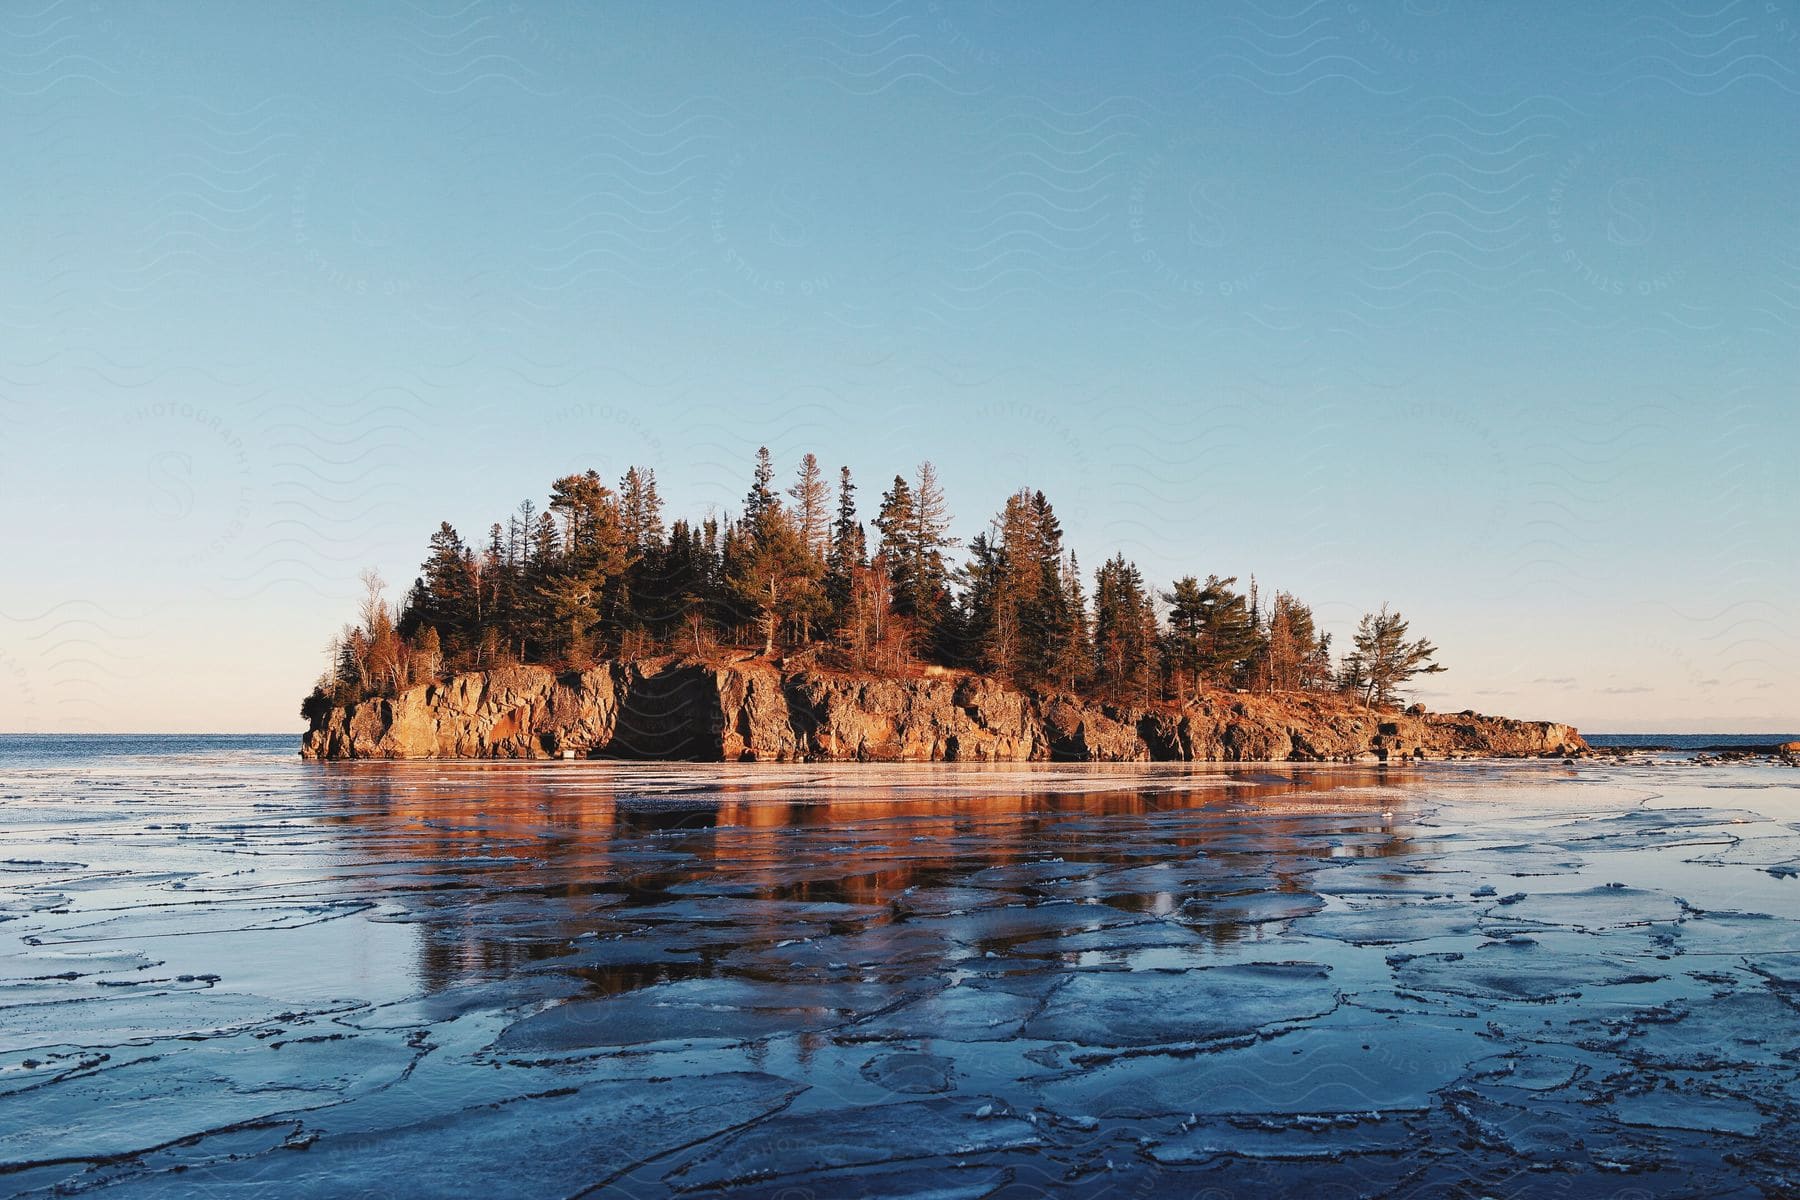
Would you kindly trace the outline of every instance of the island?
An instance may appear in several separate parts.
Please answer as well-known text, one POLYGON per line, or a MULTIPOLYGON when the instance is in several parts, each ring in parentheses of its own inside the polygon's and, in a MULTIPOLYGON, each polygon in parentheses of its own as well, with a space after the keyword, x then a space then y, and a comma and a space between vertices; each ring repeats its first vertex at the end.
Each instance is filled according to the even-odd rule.
POLYGON ((952 568, 948 508, 930 462, 883 493, 872 537, 858 516, 850 471, 840 469, 835 510, 815 456, 804 457, 792 487, 777 495, 770 452, 761 449, 741 515, 664 526, 653 470, 631 467, 614 490, 594 471, 555 480, 546 509, 527 501, 476 550, 444 522, 417 579, 399 605, 388 605, 380 577, 366 574, 361 616, 332 642, 328 668, 302 706, 306 758, 590 758, 723 761, 1030 762, 1414 760, 1465 756, 1566 757, 1587 751, 1579 732, 1564 723, 1429 712, 1400 694, 1411 678, 1441 671, 1435 647, 1386 604, 1363 616, 1349 650, 1337 656, 1306 605, 1285 591, 1238 590, 1235 577, 1185 576, 1153 593, 1134 564, 1117 554, 1094 573, 1092 598, 1045 493, 1020 489, 952 568))

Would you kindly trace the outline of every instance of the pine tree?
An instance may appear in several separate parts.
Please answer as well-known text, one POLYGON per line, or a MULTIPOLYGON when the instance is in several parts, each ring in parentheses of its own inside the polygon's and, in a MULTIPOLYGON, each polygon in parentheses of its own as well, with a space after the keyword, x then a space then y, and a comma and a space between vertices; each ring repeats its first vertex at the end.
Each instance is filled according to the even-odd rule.
POLYGON ((565 561, 571 568, 596 575, 600 582, 618 575, 625 565, 627 548, 618 505, 613 493, 592 469, 583 474, 563 477, 553 482, 549 511, 563 517, 562 544, 565 561))
POLYGON ((993 670, 1005 641, 1003 630, 998 627, 1000 618, 998 600, 1002 584, 1003 560, 996 543, 985 532, 970 540, 968 560, 958 573, 961 594, 954 615, 955 640, 948 645, 950 662, 967 668, 993 670))
POLYGON ((621 587, 627 559, 627 547, 615 496, 592 469, 583 474, 566 476, 553 482, 548 512, 562 516, 561 560, 539 580, 537 592, 547 607, 546 624, 562 658, 574 665, 586 665, 597 651, 596 637, 609 617, 618 629, 625 597, 621 587))
POLYGON ((592 575, 576 570, 552 572, 539 582, 537 592, 542 614, 541 636, 555 656, 574 667, 584 668, 592 663, 594 652, 592 634, 600 620, 601 598, 597 582, 592 575))
POLYGON ((523 568, 531 556, 531 544, 537 522, 537 508, 529 498, 522 501, 509 519, 508 526, 507 549, 508 563, 516 568, 523 568))
POLYGON ((839 496, 835 523, 833 527, 831 552, 835 562, 845 565, 855 565, 867 559, 863 527, 857 519, 855 496, 856 489, 849 466, 841 466, 840 471, 839 496))
POLYGON ((1408 622, 1384 603, 1379 612, 1364 614, 1355 637, 1355 651, 1346 661, 1347 668, 1354 662, 1355 673, 1348 676, 1352 687, 1360 688, 1365 704, 1387 705, 1396 698, 1398 689, 1415 676, 1442 672, 1445 668, 1435 662, 1436 647, 1427 639, 1407 640, 1408 622))
POLYGON ((1256 578, 1252 573, 1246 600, 1248 620, 1247 648, 1236 672, 1236 682, 1250 690, 1266 684, 1259 673, 1265 670, 1269 632, 1260 602, 1259 588, 1256 578))
POLYGON ((773 653, 783 623, 797 620, 803 624, 810 618, 822 568, 809 553, 789 513, 777 502, 770 502, 754 524, 745 523, 731 557, 731 585, 737 597, 757 611, 762 631, 764 655, 773 653))
POLYGON ((428 555, 421 569, 421 577, 409 593, 399 632, 404 637, 411 637, 421 626, 432 625, 449 641, 451 655, 457 655, 469 648, 481 625, 482 611, 478 567, 472 554, 456 530, 446 521, 430 539, 428 555))
POLYGON ((797 471, 795 483, 787 490, 793 501, 792 511, 797 531, 808 551, 823 563, 827 557, 830 547, 829 524, 829 490, 816 456, 810 452, 805 454, 797 471))
POLYGON ((1147 700, 1152 697, 1157 657, 1157 633, 1155 612, 1138 568, 1120 554, 1105 563, 1096 573, 1094 611, 1094 675, 1100 691, 1119 699, 1147 700))
POLYGON ((1072 633, 1075 618, 1062 577, 1062 529, 1042 490, 1032 494, 1029 501, 1030 518, 1023 527, 1028 536, 1022 549, 1031 566, 1020 574, 1026 597, 1021 615, 1022 663, 1028 678, 1055 681, 1064 665, 1064 653, 1072 633))
POLYGON ((779 506, 779 501, 772 490, 774 472, 770 452, 766 446, 761 446, 757 452, 752 486, 746 496, 742 521, 746 527, 755 528, 770 509, 779 506))
POLYGON ((824 589, 828 610, 826 625, 828 631, 840 628, 851 597, 854 573, 867 564, 866 534, 856 516, 855 487, 848 465, 840 468, 836 519, 831 530, 824 589))
POLYGON ((1001 678, 1019 678, 1026 674, 1035 659, 1037 603, 1043 584, 1042 514, 1030 489, 1022 489, 1008 498, 1003 509, 992 523, 991 533, 975 539, 966 573, 969 589, 966 620, 974 665, 1001 678))
POLYGON ((1301 687, 1310 690, 1324 690, 1331 686, 1333 680, 1331 638, 1328 633, 1321 633, 1303 662, 1301 687))
POLYGON ((657 609, 657 628, 667 637, 684 641, 695 654, 701 653, 719 601, 716 585, 716 568, 707 536, 684 520, 677 520, 670 531, 662 571, 658 578, 658 590, 663 602, 657 609))
POLYGON ((916 556, 914 551, 915 509, 912 488, 904 476, 896 475, 889 490, 883 494, 874 524, 880 535, 875 557, 886 569, 889 577, 895 614, 904 621, 904 627, 895 634, 910 650, 915 644, 914 610, 912 602, 917 594, 917 582, 915 576, 916 556))
POLYGON ((545 596, 553 576, 559 569, 562 557, 561 540, 555 519, 549 511, 539 511, 527 547, 528 556, 521 572, 521 612, 516 634, 517 644, 512 651, 520 661, 546 661, 554 655, 558 637, 555 614, 545 596))
POLYGON ((512 581, 502 526, 496 521, 490 526, 488 543, 482 555, 480 566, 480 580, 482 595, 481 611, 484 624, 501 625, 505 623, 512 581))
POLYGON ((1246 598, 1234 590, 1235 576, 1222 579, 1210 574, 1202 591, 1208 605, 1207 670, 1209 677, 1220 684, 1234 685, 1242 682, 1258 647, 1258 632, 1246 598))
POLYGON ((949 571, 944 552, 956 543, 948 534, 950 515, 934 466, 928 461, 919 464, 915 485, 897 474, 889 491, 884 494, 875 524, 882 536, 877 552, 889 565, 896 613, 906 620, 917 648, 932 649, 950 604, 949 571))
POLYGON ((912 537, 914 525, 914 506, 911 485, 903 476, 895 475, 889 490, 883 493, 874 524, 881 536, 875 552, 887 560, 897 593, 908 591, 910 584, 908 574, 912 560, 912 537))
POLYGON ((1188 694, 1180 687, 1184 676, 1189 687, 1196 690, 1202 680, 1223 685, 1233 684, 1244 678, 1256 653, 1258 637, 1246 598, 1234 590, 1235 577, 1223 579, 1210 574, 1203 585, 1191 576, 1182 578, 1162 597, 1169 606, 1168 660, 1181 694, 1188 694))
POLYGON ((911 560, 907 571, 908 591, 897 599, 900 611, 914 622, 921 646, 934 647, 950 602, 948 583, 950 574, 944 552, 956 544, 948 533, 951 518, 944 493, 933 464, 927 459, 919 464, 913 492, 911 518, 906 541, 911 560))
POLYGON ((1169 605, 1166 635, 1139 570, 1117 554, 1094 573, 1092 605, 1052 504, 1040 490, 1013 493, 954 574, 947 567, 949 513, 932 463, 921 463, 914 478, 895 476, 874 521, 879 540, 872 558, 848 467, 839 471, 835 518, 816 457, 806 455, 784 500, 772 490, 773 468, 767 447, 760 448, 743 517, 675 523, 665 536, 653 470, 630 466, 613 492, 592 470, 554 480, 547 508, 526 499, 474 549, 446 521, 433 536, 420 573, 398 608, 387 606, 378 577, 370 576, 360 619, 333 641, 328 668, 308 706, 384 694, 448 671, 513 662, 586 664, 605 648, 628 658, 657 644, 701 654, 716 636, 757 634, 766 653, 786 643, 829 639, 838 658, 867 669, 898 670, 914 653, 1022 683, 1091 691, 1130 703, 1155 699, 1165 679, 1183 699, 1204 683, 1286 691, 1340 686, 1371 705, 1391 703, 1409 679, 1441 670, 1430 641, 1409 638, 1405 620, 1386 607, 1363 618, 1353 650, 1334 668, 1331 642, 1304 603, 1280 590, 1268 601, 1254 576, 1247 596, 1235 591, 1235 578, 1181 578, 1162 597, 1169 605))
POLYGON ((628 553, 635 560, 661 549, 664 537, 662 503, 657 491, 654 470, 632 466, 619 481, 618 507, 621 530, 628 553))
POLYGON ((656 490, 654 471, 633 466, 622 476, 616 502, 623 555, 622 569, 611 585, 612 603, 623 635, 628 632, 636 639, 659 619, 658 608, 667 602, 657 583, 665 548, 660 499, 656 490))
POLYGON ((1291 691, 1312 687, 1319 638, 1310 609, 1287 592, 1276 592, 1265 626, 1257 664, 1258 685, 1271 690, 1291 691))
MULTIPOLYGON (((971 558, 961 572, 965 597, 951 624, 955 637, 966 641, 960 655, 975 666, 1004 678, 1058 682, 1079 678, 1084 666, 1071 659, 1072 649, 1086 645, 1085 620, 1079 587, 1070 588, 1063 559, 1060 525, 1044 493, 1023 489, 1010 497, 988 532, 971 543, 971 558)), ((940 639, 945 654, 959 653, 949 639, 940 639)))
POLYGON ((1063 631, 1050 666, 1049 676, 1061 687, 1070 690, 1083 686, 1089 678, 1093 651, 1087 608, 1076 555, 1071 550, 1060 568, 1062 599, 1063 631))

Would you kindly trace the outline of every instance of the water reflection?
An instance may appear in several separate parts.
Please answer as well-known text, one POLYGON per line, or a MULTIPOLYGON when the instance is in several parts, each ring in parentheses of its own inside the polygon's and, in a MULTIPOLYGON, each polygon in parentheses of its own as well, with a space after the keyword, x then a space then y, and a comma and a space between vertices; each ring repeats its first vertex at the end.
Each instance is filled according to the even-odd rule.
POLYGON ((842 976, 846 964, 810 963, 804 949, 827 939, 860 947, 864 972, 899 979, 968 956, 1090 961, 1095 940, 1131 945, 1174 931, 1190 945, 1228 946, 1320 908, 1314 878, 1337 859, 1399 857, 1422 849, 1407 818, 1422 785, 1418 774, 1384 767, 1126 768, 1113 772, 926 767, 869 773, 840 768, 650 769, 592 764, 517 765, 391 763, 322 766, 316 785, 331 802, 326 821, 352 868, 353 888, 382 904, 382 919, 413 923, 420 930, 418 977, 428 990, 541 969, 564 972, 603 994, 699 976, 770 979, 842 976), (1095 936, 1118 925, 1133 925, 1130 935, 1095 936))

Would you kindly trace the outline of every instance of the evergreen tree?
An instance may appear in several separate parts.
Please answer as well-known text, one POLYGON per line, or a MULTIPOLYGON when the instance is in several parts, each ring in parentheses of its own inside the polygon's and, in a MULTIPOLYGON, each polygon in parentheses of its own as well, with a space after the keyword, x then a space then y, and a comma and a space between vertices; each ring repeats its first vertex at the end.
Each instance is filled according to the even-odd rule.
POLYGON ((529 498, 522 501, 509 519, 507 549, 508 562, 516 569, 522 569, 530 559, 532 542, 537 524, 537 508, 529 498))
POLYGON ((613 493, 592 469, 584 474, 563 477, 553 482, 549 511, 560 515, 563 522, 561 542, 564 562, 569 569, 594 575, 600 583, 617 576, 625 564, 627 548, 618 505, 613 493))
POLYGON ((949 570, 944 553, 955 542, 948 534, 950 515, 934 466, 928 461, 919 464, 915 485, 897 474, 889 491, 884 494, 875 524, 882 536, 877 552, 888 565, 893 591, 895 613, 904 619, 916 649, 936 649, 941 628, 950 605, 949 570))
POLYGON ((1238 684, 1246 681, 1246 673, 1258 649, 1259 633, 1246 596, 1233 591, 1235 576, 1222 579, 1209 575, 1203 590, 1208 606, 1208 676, 1221 684, 1238 684))
MULTIPOLYGON (((1085 659, 1086 619, 1078 585, 1071 589, 1063 559, 1060 525, 1044 493, 1023 489, 1011 496, 989 531, 971 543, 971 558, 963 570, 964 600, 951 626, 966 645, 961 654, 973 665, 1005 678, 1066 683, 1081 677, 1085 664, 1075 662, 1077 652, 1085 659)), ((947 642, 945 652, 956 652, 947 642)))
POLYGON ((562 516, 561 556, 538 582, 537 592, 546 609, 544 627, 561 658, 578 667, 591 662, 597 650, 595 635, 607 618, 619 616, 623 598, 621 585, 628 552, 616 498, 594 470, 584 474, 566 476, 553 482, 548 512, 562 516))
POLYGON ((480 565, 480 582, 482 595, 481 612, 484 623, 492 625, 505 624, 505 610, 509 597, 511 581, 502 526, 496 521, 490 526, 488 543, 482 555, 480 565))
POLYGON ((1360 689, 1365 704, 1387 705, 1396 698, 1398 689, 1417 675, 1440 673, 1446 668, 1435 662, 1436 647, 1426 639, 1407 641, 1408 623, 1401 615, 1384 604, 1378 612, 1365 614, 1360 623, 1355 639, 1355 651, 1347 660, 1347 667, 1354 661, 1355 671, 1350 677, 1351 686, 1360 689))
POLYGON ((435 628, 449 641, 451 655, 456 656, 468 648, 482 623, 477 564, 456 530, 447 522, 442 522, 438 531, 432 535, 420 578, 409 594, 400 634, 408 638, 426 624, 435 628))
POLYGON ((1206 612, 1199 582, 1194 576, 1185 576, 1175 582, 1171 591, 1163 593, 1163 600, 1169 606, 1165 661, 1176 688, 1177 698, 1185 699, 1197 690, 1205 662, 1204 639, 1206 612))
POLYGON ((827 631, 840 626, 851 597, 854 573, 868 563, 865 532, 856 515, 855 488, 848 465, 840 468, 836 519, 831 529, 824 588, 828 610, 827 631))
POLYGON ((770 452, 766 446, 761 446, 757 452, 752 486, 746 496, 742 521, 746 527, 756 528, 766 512, 780 504, 772 489, 774 473, 770 452))
POLYGON ((1235 673, 1235 683, 1251 689, 1267 684, 1258 674, 1266 668, 1267 648, 1269 632, 1260 601, 1259 588, 1255 575, 1251 575, 1250 584, 1245 603, 1249 626, 1246 649, 1235 673))
POLYGON ((1084 685, 1089 678, 1093 651, 1087 608, 1076 555, 1071 550, 1060 567, 1062 633, 1049 666, 1048 677, 1064 689, 1073 690, 1084 685))
POLYGON ((908 590, 897 599, 899 610, 914 622, 921 646, 934 646, 950 602, 949 571, 944 552, 956 543, 948 534, 951 518, 944 493, 933 464, 927 459, 918 466, 912 498, 910 525, 905 541, 911 558, 907 572, 908 590))
POLYGON ((1009 497, 993 523, 991 534, 977 539, 967 571, 970 582, 967 628, 972 636, 975 665, 1002 678, 1018 678, 1027 674, 1035 659, 1039 633, 1033 626, 1041 614, 1036 610, 1043 583, 1043 546, 1041 512, 1030 489, 1022 489, 1009 497))
POLYGON ((757 612, 763 636, 763 654, 772 654, 783 623, 794 620, 803 624, 810 619, 822 568, 807 549, 789 512, 772 498, 754 523, 744 522, 730 554, 731 586, 737 597, 757 612))
POLYGON ((1329 633, 1319 633, 1312 649, 1303 662, 1301 687, 1311 690, 1324 690, 1333 683, 1331 640, 1329 633))
POLYGON ((1343 657, 1336 675, 1336 685, 1340 691, 1359 698, 1363 697, 1369 684, 1368 663, 1362 652, 1353 650, 1343 657))
POLYGON ((805 454, 797 471, 795 483, 787 491, 793 502, 791 509, 797 532, 808 551, 823 563, 827 557, 830 547, 829 506, 829 490, 816 456, 810 452, 805 454))
POLYGON ((914 645, 912 620, 916 615, 911 604, 918 592, 914 573, 916 560, 912 541, 915 525, 914 497, 910 484, 903 476, 896 475, 889 490, 883 494, 874 523, 881 536, 876 551, 876 559, 888 572, 895 614, 906 621, 906 627, 896 634, 909 649, 914 645))
POLYGON ((604 650, 630 658, 659 645, 700 654, 717 637, 758 638, 767 654, 784 644, 828 641, 839 660, 870 669, 896 670, 915 654, 1026 684, 1093 691, 1132 704, 1154 700, 1165 677, 1183 699, 1204 683, 1289 691, 1338 685, 1372 705, 1390 703, 1409 679, 1439 670, 1431 642, 1409 638, 1406 621, 1386 607, 1363 618, 1353 650, 1334 671, 1330 642, 1305 604, 1282 590, 1266 602, 1254 576, 1247 596, 1235 591, 1235 578, 1181 578, 1161 597, 1169 604, 1167 634, 1161 634, 1153 596, 1136 567, 1117 554, 1094 573, 1092 607, 1056 514, 1043 492, 1024 488, 1010 496, 953 576, 945 564, 950 515, 932 463, 921 463, 914 478, 896 475, 873 521, 879 538, 873 557, 857 510, 855 485, 847 466, 839 471, 835 517, 816 456, 806 455, 784 500, 774 492, 772 458, 760 447, 744 514, 736 521, 676 521, 666 534, 653 470, 630 466, 613 492, 593 470, 556 479, 544 509, 527 499, 474 549, 445 521, 433 536, 418 576, 398 610, 386 604, 378 577, 369 577, 360 619, 333 641, 328 668, 309 706, 387 693, 446 672, 513 661, 584 665, 604 650))
POLYGON ((561 540, 555 519, 549 511, 539 511, 530 537, 527 560, 522 570, 522 601, 515 653, 520 661, 548 661, 555 653, 558 637, 557 618, 547 597, 562 557, 561 540))
POLYGON ((974 669, 993 669, 1005 644, 1005 633, 999 628, 1000 616, 998 598, 1002 588, 1004 564, 999 548, 986 532, 970 540, 968 560, 958 573, 961 595, 953 620, 955 639, 949 643, 950 661, 956 665, 974 669))
POLYGON ((598 580, 591 574, 575 570, 566 570, 549 573, 537 584, 537 596, 540 606, 540 638, 551 655, 577 668, 584 668, 592 663, 594 655, 593 632, 601 620, 601 598, 598 580))
POLYGON ((663 602, 658 609, 657 627, 664 636, 683 643, 697 655, 707 639, 721 600, 718 590, 717 566, 708 534, 679 519, 671 528, 658 586, 663 602))
POLYGON ((657 490, 654 470, 632 466, 620 480, 618 506, 621 531, 628 553, 635 559, 652 554, 662 546, 664 537, 661 500, 657 490))
POLYGON ((1096 683, 1103 693, 1118 698, 1146 701, 1152 697, 1157 662, 1155 609, 1138 568, 1120 554, 1105 563, 1096 573, 1094 611, 1094 672, 1096 683))
POLYGON ((550 570, 560 560, 562 553, 562 539, 555 520, 550 511, 540 511, 532 530, 527 553, 526 565, 541 571, 550 570))
POLYGON ((1068 665, 1065 658, 1076 620, 1063 579, 1061 526, 1043 492, 1037 490, 1029 499, 1029 518, 1022 527, 1027 536, 1021 549, 1030 566, 1020 574, 1027 595, 1021 616, 1021 662, 1029 679, 1056 681, 1068 665))
POLYGON ((897 593, 909 590, 910 582, 908 575, 913 555, 911 540, 914 523, 914 507, 911 485, 902 475, 895 475, 889 490, 883 493, 874 525, 881 536, 875 552, 886 560, 897 593))
POLYGON ((667 602, 656 581, 663 566, 664 540, 660 498, 656 492, 654 471, 633 466, 621 478, 617 501, 618 520, 623 551, 623 565, 613 589, 614 604, 622 631, 631 631, 634 635, 653 625, 660 618, 656 608, 667 602))
POLYGON ((840 472, 839 495, 835 522, 833 526, 831 553, 834 562, 847 566, 859 564, 867 558, 864 529, 858 520, 855 498, 856 489, 849 466, 841 466, 840 472))
POLYGON ((1286 592, 1276 592, 1263 630, 1257 663, 1257 685, 1268 690, 1298 690, 1314 686, 1319 638, 1310 608, 1286 592))
POLYGON ((1245 678, 1256 653, 1258 637, 1246 597, 1234 590, 1235 577, 1221 578, 1210 574, 1203 585, 1191 576, 1181 578, 1163 598, 1169 605, 1168 663, 1175 675, 1180 695, 1183 677, 1193 690, 1203 681, 1221 685, 1234 684, 1245 678))

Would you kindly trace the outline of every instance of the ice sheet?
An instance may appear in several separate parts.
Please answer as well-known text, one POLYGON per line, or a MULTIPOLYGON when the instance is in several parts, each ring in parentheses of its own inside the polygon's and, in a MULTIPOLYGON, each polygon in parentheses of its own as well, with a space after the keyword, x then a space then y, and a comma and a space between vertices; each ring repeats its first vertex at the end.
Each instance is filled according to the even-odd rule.
POLYGON ((1800 1168, 1784 1134, 1800 1116, 1800 882, 1768 870, 1800 855, 1800 786, 1768 768, 1729 766, 1679 774, 1638 764, 1028 768, 423 763, 302 765, 285 743, 264 753, 39 766, 8 784, 0 826, 0 1194, 348 1196, 353 1194, 508 1195, 941 1196, 1792 1194, 1800 1168))

